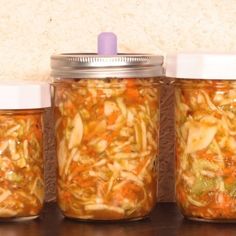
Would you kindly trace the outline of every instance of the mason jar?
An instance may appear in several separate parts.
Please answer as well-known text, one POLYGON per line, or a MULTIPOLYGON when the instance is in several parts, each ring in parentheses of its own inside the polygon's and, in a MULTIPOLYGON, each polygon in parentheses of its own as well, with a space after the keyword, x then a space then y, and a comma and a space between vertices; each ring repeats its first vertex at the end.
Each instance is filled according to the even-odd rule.
POLYGON ((175 108, 176 154, 176 200, 184 216, 190 219, 206 221, 235 221, 236 217, 236 65, 236 54, 180 54, 167 58, 166 76, 175 78, 175 108))
POLYGON ((12 220, 16 221, 33 219, 38 217, 43 206, 44 200, 44 176, 43 139, 43 117, 45 108, 50 107, 50 88, 49 84, 41 83, 1 83, 0 86, 0 221, 5 221, 12 220))
POLYGON ((114 56, 109 56, 93 54, 60 54, 51 56, 52 75, 54 79, 54 98, 55 126, 58 166, 57 195, 59 207, 65 216, 82 220, 135 220, 144 218, 150 213, 156 203, 157 181, 157 157, 159 149, 159 101, 160 95, 159 90, 160 78, 163 74, 163 57, 146 54, 118 54, 114 56))

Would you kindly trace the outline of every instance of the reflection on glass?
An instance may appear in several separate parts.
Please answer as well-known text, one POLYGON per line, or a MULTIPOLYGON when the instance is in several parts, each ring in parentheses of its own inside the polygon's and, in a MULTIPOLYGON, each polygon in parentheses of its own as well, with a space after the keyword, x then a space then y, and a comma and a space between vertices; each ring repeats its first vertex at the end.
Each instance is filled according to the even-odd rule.
POLYGON ((38 218, 38 220, 29 221, 25 222, 9 223, 0 223, 0 235, 3 236, 35 236, 42 235, 43 229, 41 226, 41 222, 38 218))

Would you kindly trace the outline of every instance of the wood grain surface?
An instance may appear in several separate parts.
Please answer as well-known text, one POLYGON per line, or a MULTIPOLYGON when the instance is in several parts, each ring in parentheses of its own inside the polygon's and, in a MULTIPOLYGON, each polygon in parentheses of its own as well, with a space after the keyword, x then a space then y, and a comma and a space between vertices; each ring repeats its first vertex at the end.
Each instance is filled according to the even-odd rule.
POLYGON ((141 221, 133 222, 110 223, 108 222, 97 222, 89 223, 66 219, 61 214, 55 203, 51 202, 46 204, 39 219, 35 220, 18 223, 1 223, 0 231, 0 235, 7 236, 68 236, 66 235, 75 236, 119 236, 152 236, 156 235, 161 236, 197 236, 201 235, 212 236, 236 236, 236 225, 224 223, 218 224, 190 221, 183 218, 175 203, 159 203, 149 217, 141 221))

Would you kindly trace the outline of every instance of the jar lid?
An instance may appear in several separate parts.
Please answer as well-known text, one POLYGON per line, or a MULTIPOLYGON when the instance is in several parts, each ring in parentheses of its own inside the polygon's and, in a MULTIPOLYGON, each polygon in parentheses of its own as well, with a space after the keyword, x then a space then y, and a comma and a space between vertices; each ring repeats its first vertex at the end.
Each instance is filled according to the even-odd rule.
POLYGON ((94 78, 101 79, 109 77, 124 78, 139 77, 151 77, 160 76, 164 75, 162 66, 164 57, 150 54, 117 54, 117 38, 115 34, 110 32, 103 32, 98 37, 98 54, 92 53, 69 53, 54 55, 51 58, 51 66, 52 70, 51 74, 55 77, 72 78, 94 78))
POLYGON ((47 83, 39 82, 41 83, 27 82, 23 82, 19 83, 19 82, 14 83, 12 82, 7 83, 3 82, 5 83, 0 83, 0 109, 4 110, 8 110, 31 109, 37 109, 49 107, 51 106, 50 87, 51 86, 47 83))
POLYGON ((180 53, 173 56, 167 56, 165 63, 166 71, 166 76, 171 77, 183 79, 203 79, 208 80, 206 79, 217 80, 236 80, 236 54, 210 53, 180 53))
POLYGON ((138 77, 148 77, 161 76, 164 74, 162 65, 163 63, 163 56, 158 56, 146 54, 118 54, 114 56, 102 56, 95 54, 90 53, 88 54, 83 54, 69 53, 67 54, 52 55, 51 60, 52 76, 56 77, 73 78, 100 78, 115 77, 119 78, 138 77))

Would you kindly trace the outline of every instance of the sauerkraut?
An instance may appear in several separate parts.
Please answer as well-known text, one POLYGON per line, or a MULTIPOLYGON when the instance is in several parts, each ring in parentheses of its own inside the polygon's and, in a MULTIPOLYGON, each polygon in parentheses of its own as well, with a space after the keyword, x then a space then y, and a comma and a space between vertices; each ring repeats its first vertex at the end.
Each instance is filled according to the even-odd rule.
POLYGON ((31 217, 37 216, 42 207, 44 198, 43 164, 42 141, 42 111, 27 111, 4 111, 0 112, 0 218, 31 217))
POLYGON ((159 115, 159 89, 157 79, 112 79, 94 80, 84 79, 79 80, 65 79, 54 83, 55 91, 55 97, 56 137, 58 164, 58 202, 61 209, 66 216, 82 219, 109 220, 140 218, 148 214, 156 203, 157 176, 156 165, 158 149, 159 115))
POLYGON ((225 81, 184 80, 179 80, 176 85, 176 169, 176 193, 177 201, 181 208, 184 215, 191 218, 200 218, 210 220, 236 219, 236 91, 235 82, 225 81))

